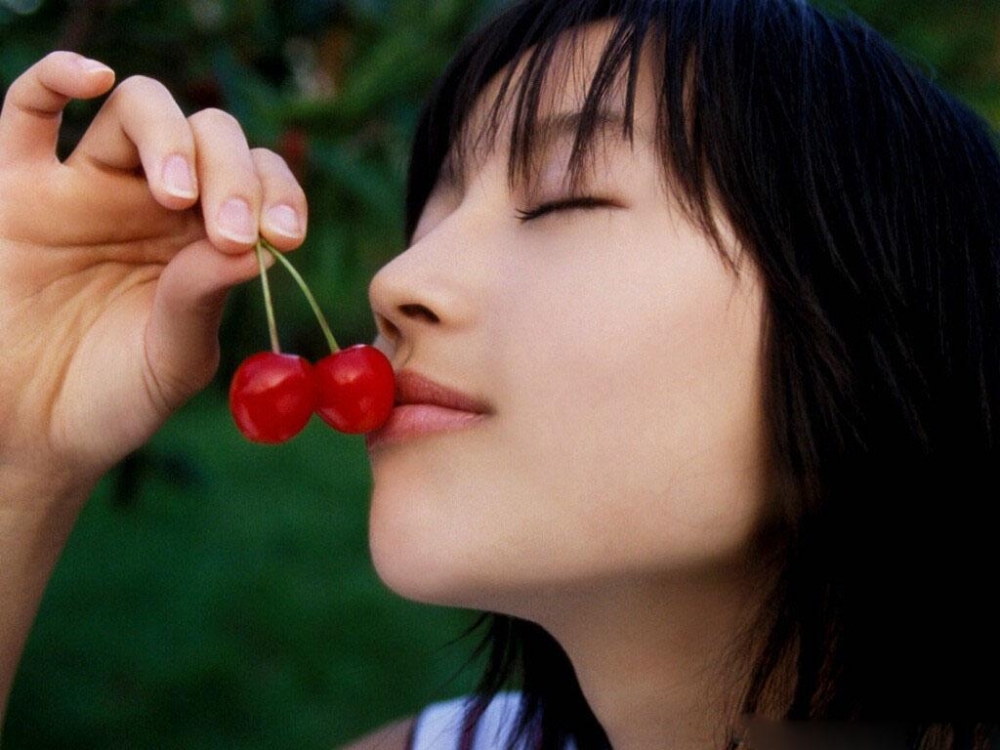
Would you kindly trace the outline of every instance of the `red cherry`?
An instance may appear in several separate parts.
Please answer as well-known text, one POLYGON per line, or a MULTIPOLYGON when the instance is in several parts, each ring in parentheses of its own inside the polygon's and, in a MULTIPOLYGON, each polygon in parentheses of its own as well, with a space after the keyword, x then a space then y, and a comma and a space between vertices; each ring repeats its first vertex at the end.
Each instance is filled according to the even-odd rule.
POLYGON ((328 424, 339 431, 353 434, 369 432, 381 426, 388 418, 395 401, 395 379, 391 363, 381 351, 369 345, 359 344, 329 355, 315 364, 315 374, 318 393, 317 413, 328 424))
POLYGON ((229 395, 230 410, 241 433, 250 441, 262 443, 278 443, 286 441, 300 432, 309 420, 316 406, 317 394, 313 368, 307 360, 296 355, 263 352, 252 355, 241 363, 233 377, 229 395))

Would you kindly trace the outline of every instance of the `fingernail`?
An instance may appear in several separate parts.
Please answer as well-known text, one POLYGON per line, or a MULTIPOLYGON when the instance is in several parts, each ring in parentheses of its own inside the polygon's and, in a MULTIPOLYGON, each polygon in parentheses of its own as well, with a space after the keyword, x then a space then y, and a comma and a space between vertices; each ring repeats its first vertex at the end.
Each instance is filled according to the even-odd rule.
POLYGON ((223 204, 218 215, 218 227, 220 234, 233 241, 241 243, 253 243, 257 238, 257 229, 251 213, 249 205, 244 199, 230 199, 223 204))
POLYGON ((269 208, 264 215, 265 223, 270 230, 291 238, 297 238, 301 235, 302 231, 301 223, 297 212, 289 205, 282 204, 269 208))
POLYGON ((108 72, 114 72, 111 68, 99 61, 84 57, 79 57, 77 60, 77 64, 85 73, 108 72))
POLYGON ((197 193, 192 172, 187 160, 183 157, 178 155, 172 155, 166 159, 161 173, 166 191, 176 197, 188 199, 196 197, 197 193))

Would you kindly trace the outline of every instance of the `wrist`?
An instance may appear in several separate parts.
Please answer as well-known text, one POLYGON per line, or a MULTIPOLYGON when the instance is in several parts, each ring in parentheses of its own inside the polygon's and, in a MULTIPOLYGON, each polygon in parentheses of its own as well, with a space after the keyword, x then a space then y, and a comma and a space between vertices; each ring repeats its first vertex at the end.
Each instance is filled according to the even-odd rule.
POLYGON ((2 725, 7 699, 22 650, 48 581, 82 507, 94 484, 83 480, 70 481, 68 475, 20 470, 6 462, 0 464, 0 585, 0 679, 0 725, 2 725))

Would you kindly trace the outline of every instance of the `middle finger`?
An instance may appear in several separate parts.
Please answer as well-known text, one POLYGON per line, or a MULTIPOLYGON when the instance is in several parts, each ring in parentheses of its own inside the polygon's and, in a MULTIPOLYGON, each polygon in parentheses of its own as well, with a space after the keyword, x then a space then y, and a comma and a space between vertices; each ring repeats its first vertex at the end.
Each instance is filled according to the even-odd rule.
POLYGON ((210 240, 218 249, 231 253, 245 252, 255 244, 258 236, 261 189, 247 141, 241 127, 232 116, 218 109, 207 109, 188 117, 196 145, 196 167, 206 231, 210 240))

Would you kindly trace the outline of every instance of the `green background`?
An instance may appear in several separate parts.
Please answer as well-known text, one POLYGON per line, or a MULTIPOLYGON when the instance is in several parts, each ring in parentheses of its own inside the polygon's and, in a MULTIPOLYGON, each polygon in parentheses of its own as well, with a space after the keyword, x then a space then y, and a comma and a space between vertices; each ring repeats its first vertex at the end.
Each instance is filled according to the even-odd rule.
MULTIPOLYGON (((281 447, 261 448, 239 438, 225 407, 226 386, 238 361, 268 344, 259 286, 251 282, 233 292, 223 326, 223 362, 214 384, 177 414, 149 445, 106 476, 81 517, 46 595, 15 684, 3 740, 5 748, 330 748, 427 703, 470 690, 478 665, 464 668, 476 639, 456 640, 475 615, 402 601, 379 584, 366 553, 366 520, 370 475, 361 438, 341 436, 315 421, 298 437, 281 447)), ((402 249, 402 196, 409 142, 420 103, 464 35, 502 4, 498 1, 262 0, 0 0, 0 82, 4 87, 43 53, 60 47, 78 50, 113 65, 120 79, 136 73, 164 80, 188 113, 210 105, 230 110, 241 120, 252 144, 273 147, 293 165, 310 198, 310 236, 293 260, 311 284, 342 345, 372 340, 373 327, 365 289, 377 268, 402 249)), ((943 3, 938 0, 857 0, 849 5, 995 124, 1000 122, 1000 7, 994 2, 943 3)), ((307 306, 286 275, 272 273, 283 346, 310 357, 322 356, 324 344, 307 306)), ((95 103, 74 103, 67 113, 63 149, 71 148, 95 110, 95 103)))

